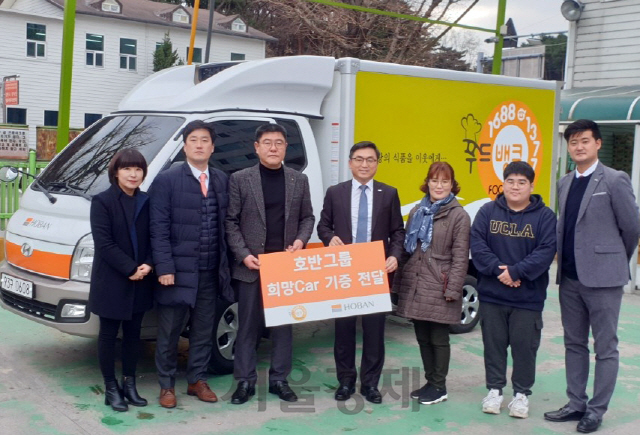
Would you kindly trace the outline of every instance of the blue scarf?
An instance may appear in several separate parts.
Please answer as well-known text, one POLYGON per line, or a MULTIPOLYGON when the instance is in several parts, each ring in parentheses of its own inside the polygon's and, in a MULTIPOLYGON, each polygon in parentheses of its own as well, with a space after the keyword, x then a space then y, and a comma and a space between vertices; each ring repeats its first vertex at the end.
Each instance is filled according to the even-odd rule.
POLYGON ((406 233, 404 245, 405 249, 409 254, 413 254, 417 246, 418 240, 422 240, 421 249, 424 253, 431 243, 433 234, 433 219, 441 207, 451 202, 456 197, 451 192, 447 198, 432 203, 428 194, 421 201, 419 207, 413 215, 406 233))

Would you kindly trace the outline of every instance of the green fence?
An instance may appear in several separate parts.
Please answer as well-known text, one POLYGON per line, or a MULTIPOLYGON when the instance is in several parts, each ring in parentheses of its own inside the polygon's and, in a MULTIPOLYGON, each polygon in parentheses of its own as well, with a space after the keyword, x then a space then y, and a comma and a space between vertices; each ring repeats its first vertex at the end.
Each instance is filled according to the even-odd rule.
MULTIPOLYGON (((0 181, 0 230, 5 231, 8 220, 19 207, 20 198, 22 193, 29 187, 34 178, 24 174, 20 174, 13 182, 6 182, 0 181)), ((7 166, 16 168, 22 171, 35 176, 45 167, 48 165, 49 161, 36 161, 36 151, 30 150, 28 161, 0 160, 0 168, 7 166)))

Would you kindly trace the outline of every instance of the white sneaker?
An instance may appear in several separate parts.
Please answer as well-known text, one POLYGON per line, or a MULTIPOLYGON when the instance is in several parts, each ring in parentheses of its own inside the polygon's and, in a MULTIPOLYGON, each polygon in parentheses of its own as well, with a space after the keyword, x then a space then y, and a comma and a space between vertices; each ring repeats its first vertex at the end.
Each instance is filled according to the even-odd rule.
POLYGON ((510 411, 509 415, 512 417, 521 418, 527 418, 528 416, 529 404, 527 396, 521 393, 517 393, 509 404, 508 407, 510 411))
POLYGON ((500 409, 503 401, 503 397, 497 389, 491 389, 486 397, 482 401, 482 410, 484 413, 495 414, 500 414, 500 409))

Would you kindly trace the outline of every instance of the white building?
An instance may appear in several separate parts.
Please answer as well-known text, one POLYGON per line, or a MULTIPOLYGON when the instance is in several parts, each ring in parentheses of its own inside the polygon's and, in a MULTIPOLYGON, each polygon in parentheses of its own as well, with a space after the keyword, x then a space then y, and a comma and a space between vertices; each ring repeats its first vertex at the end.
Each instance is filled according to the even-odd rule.
MULTIPOLYGON (((141 0, 77 0, 74 47, 70 127, 84 128, 115 109, 124 95, 143 79, 153 73, 153 53, 168 31, 174 47, 186 63, 193 9, 177 5, 141 0)), ((20 98, 19 105, 7 107, 8 123, 29 125, 29 143, 32 148, 35 144, 35 126, 57 126, 64 4, 64 0, 0 0, 0 77, 19 75, 20 98)), ((261 59, 265 57, 265 43, 276 39, 250 27, 238 16, 229 17, 215 13, 209 62, 261 59)), ((204 61, 209 11, 200 9, 194 54, 194 63, 204 61)))
POLYGON ((577 88, 640 85, 640 45, 638 41, 640 37, 640 0, 579 0, 584 7, 578 21, 571 22, 567 50, 566 89, 577 88))

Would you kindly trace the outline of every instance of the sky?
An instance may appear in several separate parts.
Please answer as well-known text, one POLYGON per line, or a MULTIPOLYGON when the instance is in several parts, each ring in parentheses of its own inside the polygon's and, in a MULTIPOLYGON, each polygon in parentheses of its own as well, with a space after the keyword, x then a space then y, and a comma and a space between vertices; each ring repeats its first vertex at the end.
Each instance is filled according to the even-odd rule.
MULTIPOLYGON (((506 20, 512 17, 518 35, 530 35, 535 33, 564 31, 568 30, 568 23, 560 13, 560 6, 564 0, 506 0, 506 20)), ((463 19, 460 23, 487 28, 496 28, 498 0, 480 0, 474 7, 463 19)), ((487 33, 468 31, 458 31, 458 39, 467 39, 472 38, 476 40, 477 44, 475 51, 484 51, 486 56, 491 56, 493 52, 493 44, 485 44, 483 40, 492 36, 487 33)), ((520 39, 520 44, 525 40, 520 39)), ((466 2, 467 6, 470 0, 466 2)), ((464 10, 464 8, 457 9, 464 10)))

